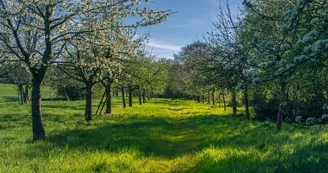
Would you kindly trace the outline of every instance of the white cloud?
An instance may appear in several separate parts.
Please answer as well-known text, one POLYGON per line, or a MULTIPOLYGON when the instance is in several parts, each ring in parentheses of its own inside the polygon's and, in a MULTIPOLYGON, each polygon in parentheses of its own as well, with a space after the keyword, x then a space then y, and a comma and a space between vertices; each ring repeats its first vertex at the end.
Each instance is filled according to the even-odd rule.
POLYGON ((181 51, 180 50, 182 46, 175 45, 166 43, 158 40, 152 39, 150 39, 148 44, 146 45, 149 47, 163 50, 175 52, 181 51))

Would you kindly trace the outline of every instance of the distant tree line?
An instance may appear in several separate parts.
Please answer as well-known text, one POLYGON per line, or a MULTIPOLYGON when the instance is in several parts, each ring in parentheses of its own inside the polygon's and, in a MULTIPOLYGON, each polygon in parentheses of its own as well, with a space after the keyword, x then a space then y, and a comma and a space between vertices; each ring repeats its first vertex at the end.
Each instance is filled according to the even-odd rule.
POLYGON ((328 116, 326 111, 328 94, 327 85, 327 64, 328 36, 327 32, 328 24, 328 2, 321 0, 302 1, 296 0, 244 0, 244 7, 236 14, 232 14, 229 5, 220 5, 220 11, 211 31, 204 34, 204 39, 183 47, 179 53, 175 55, 174 62, 170 69, 169 82, 166 93, 174 97, 187 97, 192 98, 199 102, 203 102, 217 101, 227 103, 233 107, 233 115, 238 113, 238 106, 245 105, 245 118, 250 120, 250 105, 255 110, 255 119, 275 121, 279 130, 283 121, 290 122, 296 122, 309 125, 326 122, 328 116))

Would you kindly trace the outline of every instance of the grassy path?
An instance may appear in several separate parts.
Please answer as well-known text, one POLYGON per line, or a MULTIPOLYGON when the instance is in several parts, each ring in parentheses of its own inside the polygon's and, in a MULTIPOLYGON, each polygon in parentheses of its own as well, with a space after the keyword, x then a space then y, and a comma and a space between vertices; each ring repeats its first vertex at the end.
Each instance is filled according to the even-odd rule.
POLYGON ((198 104, 191 101, 156 99, 141 106, 136 105, 132 108, 123 109, 119 99, 114 98, 114 115, 106 116, 97 116, 90 124, 83 121, 84 101, 70 102, 63 101, 49 102, 43 102, 43 113, 48 136, 47 140, 35 143, 31 142, 31 125, 29 105, 20 106, 12 102, 0 103, 0 172, 8 173, 25 172, 138 172, 326 172, 328 168, 328 128, 324 126, 302 127, 291 125, 284 125, 281 132, 276 131, 273 124, 269 122, 246 121, 239 117, 233 117, 229 115, 230 111, 224 112, 222 108, 215 108, 205 104, 198 104))

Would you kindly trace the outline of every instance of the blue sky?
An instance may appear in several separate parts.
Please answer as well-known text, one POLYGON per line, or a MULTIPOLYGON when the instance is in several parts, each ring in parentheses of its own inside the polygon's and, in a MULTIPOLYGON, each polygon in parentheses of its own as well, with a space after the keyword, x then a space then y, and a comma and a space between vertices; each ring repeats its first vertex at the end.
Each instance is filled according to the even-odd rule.
MULTIPOLYGON (((191 43, 199 39, 202 39, 204 33, 211 30, 212 26, 211 21, 216 21, 216 17, 219 12, 219 6, 220 0, 152 0, 152 3, 147 5, 150 9, 162 10, 169 9, 176 13, 169 17, 168 20, 161 24, 145 28, 141 28, 137 31, 141 34, 144 33, 150 33, 150 39, 149 43, 147 47, 151 52, 160 56, 161 57, 172 58, 174 53, 177 53, 181 47, 191 43)), ((241 8, 242 6, 242 0, 228 0, 230 7, 233 12, 238 12, 238 7, 241 8)), ((221 0, 221 4, 225 4, 227 0, 221 0)))

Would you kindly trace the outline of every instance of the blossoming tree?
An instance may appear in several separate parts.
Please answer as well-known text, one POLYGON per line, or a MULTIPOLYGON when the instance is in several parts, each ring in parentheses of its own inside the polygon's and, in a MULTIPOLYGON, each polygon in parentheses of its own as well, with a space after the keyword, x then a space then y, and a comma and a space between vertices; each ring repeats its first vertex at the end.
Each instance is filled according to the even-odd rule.
POLYGON ((68 42, 73 40, 82 34, 86 34, 105 29, 116 27, 125 27, 123 26, 116 26, 117 22, 135 16, 139 16, 139 20, 128 27, 145 26, 160 23, 170 15, 170 11, 157 11, 138 8, 139 0, 43 0, 0 0, 0 32, 1 58, 0 62, 7 61, 22 61, 32 74, 32 96, 31 100, 32 110, 32 118, 33 140, 45 139, 46 135, 41 114, 41 96, 40 87, 49 66, 59 61, 68 42), (93 27, 85 27, 86 21, 93 21, 97 21, 93 27), (105 25, 103 21, 112 21, 113 25, 105 25))

